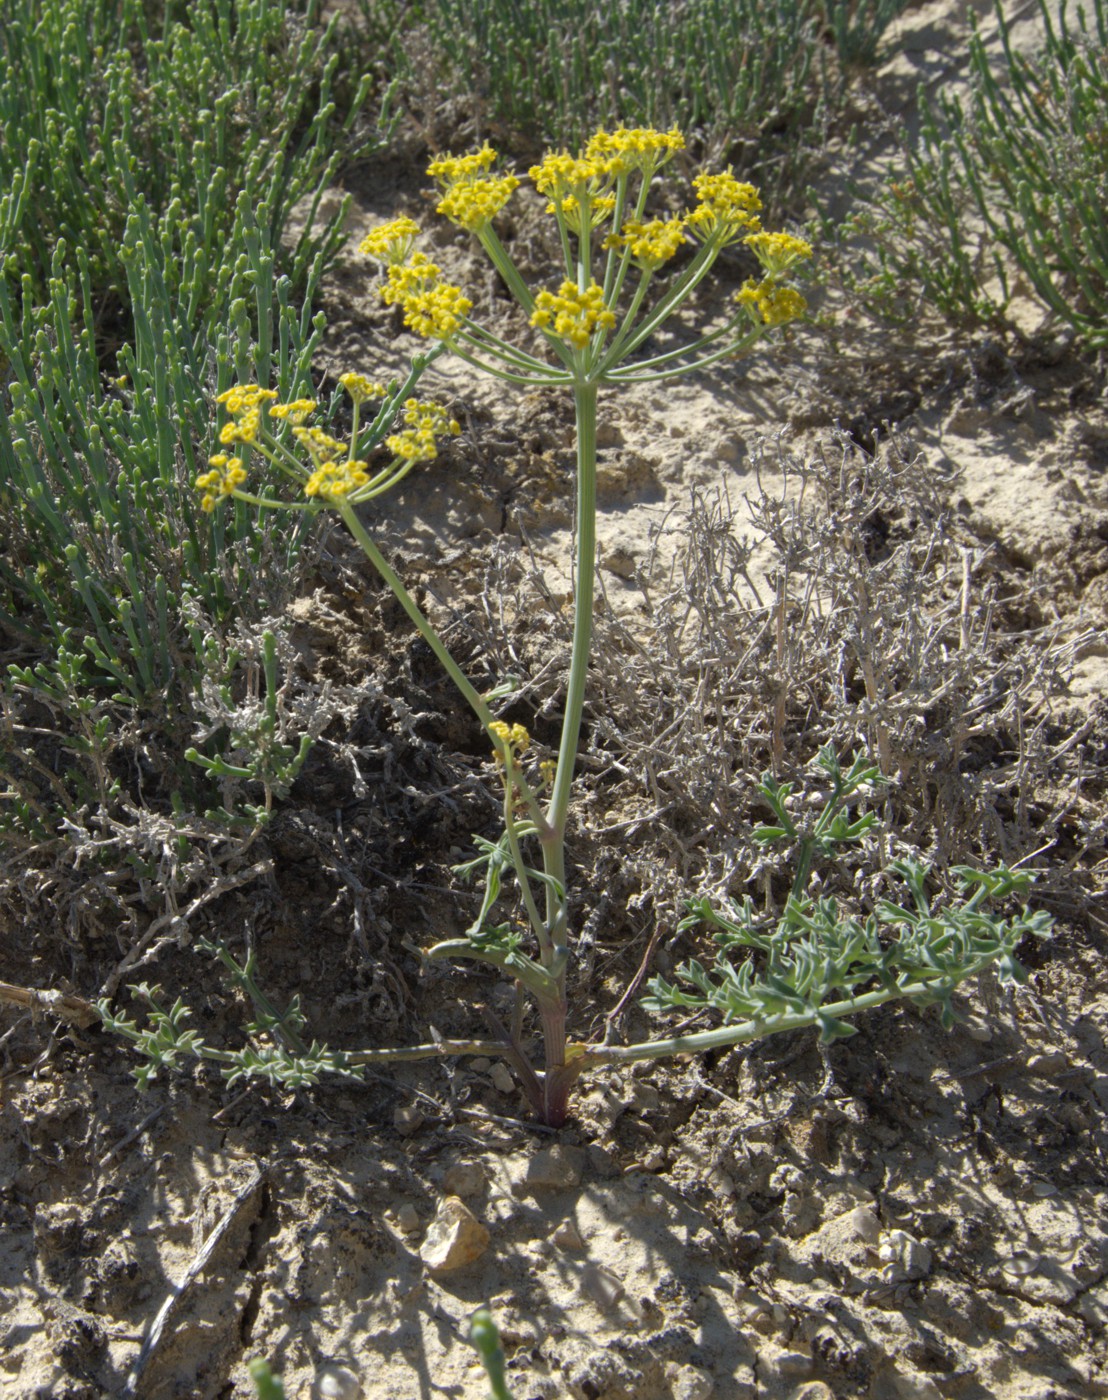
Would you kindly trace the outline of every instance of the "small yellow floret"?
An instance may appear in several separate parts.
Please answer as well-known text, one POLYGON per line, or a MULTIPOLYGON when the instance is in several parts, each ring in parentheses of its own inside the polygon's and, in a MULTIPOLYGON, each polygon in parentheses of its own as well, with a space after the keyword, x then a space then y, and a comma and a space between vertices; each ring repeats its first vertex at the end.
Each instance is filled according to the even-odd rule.
POLYGON ((736 180, 729 169, 716 174, 703 174, 695 177, 693 184, 700 202, 687 217, 688 224, 705 240, 715 238, 722 245, 761 228, 757 213, 763 206, 757 190, 750 184, 736 180))
POLYGON ((546 154, 541 163, 531 168, 529 174, 538 191, 556 200, 560 200, 571 194, 579 198, 595 193, 609 179, 605 160, 575 157, 563 152, 546 154))
POLYGON ((787 233, 759 232, 748 236, 743 240, 755 254, 766 271, 772 276, 782 276, 797 260, 812 257, 812 246, 804 240, 787 233))
POLYGON ((474 232, 488 225, 504 206, 519 184, 517 177, 510 175, 460 181, 449 188, 437 206, 437 211, 457 225, 474 232))
POLYGON ((405 263, 408 259, 420 230, 418 224, 409 217, 400 217, 378 227, 366 235, 359 246, 359 251, 368 256, 391 267, 405 263))
POLYGON ((407 267, 394 266, 389 268, 387 282, 380 295, 387 304, 399 304, 404 312, 405 324, 422 336, 448 341, 460 327, 473 304, 458 288, 442 281, 440 269, 421 254, 415 254, 407 267))
POLYGON ((773 277, 766 277, 760 284, 749 280, 735 296, 735 301, 746 309, 752 320, 771 327, 781 325, 803 316, 807 309, 807 302, 801 293, 790 287, 778 286, 773 277))
POLYGON ((241 444, 251 444, 256 441, 261 427, 261 416, 259 407, 249 407, 238 410, 235 418, 222 427, 219 437, 220 443, 224 445, 241 444))
POLYGON ((317 401, 310 399, 305 398, 283 403, 276 403, 271 405, 268 411, 271 418, 282 420, 289 420, 296 424, 302 423, 318 406, 317 401))
POLYGON ((602 288, 594 282, 582 294, 573 282, 565 280, 557 294, 542 290, 535 298, 535 310, 529 323, 534 327, 551 330, 577 348, 584 348, 598 329, 609 330, 615 327, 615 314, 604 304, 602 288))
POLYGON ((197 476, 195 483, 196 488, 204 493, 201 500, 201 508, 206 512, 212 512, 221 499, 231 496, 239 485, 247 479, 241 458, 229 457, 225 454, 217 454, 209 458, 209 464, 214 470, 197 476))
POLYGON ((630 221, 625 224, 621 233, 609 235, 602 246, 620 251, 628 250, 635 263, 645 270, 654 270, 673 257, 685 241, 686 222, 679 217, 666 220, 655 219, 645 223, 630 221))
POLYGON ((385 445, 399 459, 412 462, 433 460, 437 454, 436 438, 447 435, 456 435, 462 431, 457 421, 448 417, 446 411, 442 406, 432 402, 419 402, 413 398, 406 401, 404 408, 404 421, 408 427, 386 439, 385 445))
POLYGON ((343 443, 331 437, 318 427, 306 427, 298 426, 293 428, 293 435, 308 451, 316 465, 333 461, 344 453, 347 449, 343 443))
POLYGON ((648 179, 677 151, 685 148, 684 136, 675 129, 663 132, 648 128, 621 128, 611 133, 600 131, 591 138, 585 149, 585 158, 604 162, 609 173, 618 175, 637 169, 648 179))
POLYGON ((383 397, 387 391, 384 385, 370 380, 365 375, 354 372, 347 372, 339 376, 339 381, 355 404, 360 404, 372 399, 383 397))
MULTIPOLYGON (((531 742, 529 734, 525 727, 519 723, 511 725, 504 721, 497 720, 490 723, 489 731, 495 740, 499 740, 513 758, 520 756, 528 750, 531 742)), ((498 762, 504 761, 502 752, 498 747, 493 753, 498 762)))
POLYGON ((310 497, 318 496, 327 499, 340 499, 370 481, 366 462, 354 460, 341 462, 328 461, 321 463, 309 478, 304 487, 305 494, 310 497))
POLYGON ((480 150, 458 157, 442 157, 432 162, 427 169, 427 174, 447 187, 462 181, 467 181, 483 174, 491 168, 498 158, 498 153, 486 143, 480 150))
POLYGON ((274 401, 279 397, 275 391, 255 385, 244 385, 231 388, 218 395, 216 399, 217 404, 223 406, 230 415, 234 416, 247 411, 257 409, 261 403, 274 401))
MULTIPOLYGON (((547 205, 546 212, 550 214, 557 214, 559 207, 567 227, 576 234, 580 234, 582 226, 581 219, 581 202, 573 195, 567 195, 556 204, 552 202, 547 205)), ((596 194, 586 201, 590 229, 593 229, 610 217, 614 211, 616 200, 615 194, 596 194)))

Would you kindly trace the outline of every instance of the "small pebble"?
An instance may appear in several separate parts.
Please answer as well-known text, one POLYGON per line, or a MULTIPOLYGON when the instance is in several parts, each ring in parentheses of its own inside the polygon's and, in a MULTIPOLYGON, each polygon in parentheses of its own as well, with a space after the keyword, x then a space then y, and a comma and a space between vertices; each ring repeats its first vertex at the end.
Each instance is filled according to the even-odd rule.
POLYGON ((397 1224, 400 1230, 407 1234, 417 1232, 422 1227, 422 1221, 414 1205, 409 1202, 399 1207, 396 1213, 397 1224))
POLYGON ((362 1400, 363 1390, 357 1375, 346 1367, 332 1363, 327 1363, 317 1368, 312 1384, 310 1394, 313 1400, 362 1400))
POLYGON ((428 1227, 420 1252, 420 1257, 430 1272, 446 1272, 465 1267, 480 1258, 489 1246, 490 1238, 488 1230, 458 1197, 447 1196, 442 1202, 434 1219, 428 1227))
POLYGON ((1050 1078, 1064 1072, 1069 1066, 1068 1058, 1063 1052, 1059 1051, 1042 1053, 1031 1056, 1027 1063, 1027 1068, 1030 1073, 1039 1077, 1050 1078))
POLYGON ((887 1283, 898 1283, 923 1278, 930 1272, 932 1263, 932 1251, 903 1230, 890 1230, 882 1236, 877 1256, 883 1265, 882 1276, 887 1283))
POLYGON ((876 1245, 879 1240, 881 1231, 880 1222, 876 1214, 869 1206, 859 1206, 847 1214, 846 1221, 854 1237, 868 1244, 876 1245))
POLYGON ((595 1264, 588 1264, 582 1271, 580 1279, 581 1290, 589 1296, 602 1311, 612 1311, 624 1297, 625 1291, 619 1279, 609 1270, 595 1264))
POLYGON ((630 1096, 633 1107, 640 1113, 650 1113, 657 1112, 660 1107, 660 1096, 657 1089, 652 1085, 633 1078, 630 1087, 630 1096))
POLYGON ((403 1136, 409 1136, 417 1132, 424 1122, 424 1115, 417 1105, 404 1105, 396 1108, 393 1114, 393 1121, 395 1129, 403 1136))
POLYGON ((916 1374, 898 1374, 893 1377, 893 1384, 898 1400, 942 1400, 942 1393, 934 1381, 928 1377, 916 1374))
POLYGON ((512 1094, 516 1089, 516 1082, 511 1072, 505 1064, 499 1062, 492 1067, 491 1074, 491 1080, 496 1090, 502 1094, 512 1094))
POLYGON ((488 1057, 476 1057, 468 1062, 469 1067, 474 1073, 481 1074, 487 1074, 492 1069, 493 1063, 488 1057))
POLYGON ((581 1251, 585 1249, 585 1243, 575 1222, 567 1219, 560 1224, 554 1231, 551 1238, 556 1246, 563 1251, 581 1251))
POLYGON ((1041 1262, 1041 1256, 1025 1251, 1017 1251, 1001 1265, 1003 1272, 1017 1278, 1029 1276, 1037 1270, 1041 1262))

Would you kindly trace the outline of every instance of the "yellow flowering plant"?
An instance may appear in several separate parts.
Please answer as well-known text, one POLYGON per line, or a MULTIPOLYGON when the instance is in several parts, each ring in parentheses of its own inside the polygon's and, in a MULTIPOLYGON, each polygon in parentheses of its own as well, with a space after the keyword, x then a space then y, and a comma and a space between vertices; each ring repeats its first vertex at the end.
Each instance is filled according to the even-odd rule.
POLYGON ((206 1046, 145 988, 152 1021, 147 1031, 101 1007, 104 1022, 132 1040, 148 1061, 143 1078, 188 1052, 221 1062, 230 1078, 261 1076, 291 1084, 311 1082, 323 1072, 357 1074, 366 1065, 451 1055, 503 1055, 537 1114, 549 1126, 564 1122, 574 1083, 590 1067, 729 1046, 783 1030, 815 1026, 824 1042, 851 1032, 850 1016, 898 997, 940 1006, 948 1022, 953 987, 991 963, 1008 982, 1021 978, 1013 950, 1025 932, 1045 933, 1042 915, 995 919, 986 904, 1025 888, 1029 877, 1009 871, 956 871, 966 898, 961 905, 932 907, 923 866, 905 861, 890 866, 908 897, 861 920, 807 894, 813 860, 865 839, 877 816, 853 810, 882 778, 863 756, 846 769, 829 749, 819 756, 826 798, 805 829, 794 824, 787 785, 766 778, 759 790, 777 823, 751 832, 760 844, 784 843, 797 854, 792 894, 774 931, 747 904, 719 911, 704 900, 692 902, 687 923, 711 927, 722 952, 709 970, 695 962, 649 984, 651 1010, 715 1011, 722 1026, 626 1046, 571 1042, 567 1036, 567 974, 573 947, 565 840, 589 666, 596 566, 596 408, 600 389, 627 383, 655 383, 726 361, 805 312, 804 296, 788 280, 813 251, 800 237, 762 229, 758 191, 726 171, 696 176, 693 207, 680 216, 649 215, 652 187, 683 143, 680 133, 624 129, 596 134, 579 155, 548 154, 529 174, 555 223, 564 261, 555 289, 530 289, 495 231, 494 219, 519 186, 514 176, 496 174, 492 148, 432 163, 442 214, 475 236, 526 315, 535 337, 526 348, 507 343, 470 316, 475 304, 417 249, 418 225, 404 217, 371 231, 360 248, 383 267, 382 295, 432 347, 414 362, 406 383, 387 391, 354 373, 341 378, 353 406, 353 427, 345 444, 310 422, 317 406, 308 399, 281 404, 268 388, 240 385, 219 397, 226 416, 217 453, 196 482, 206 510, 231 497, 264 508, 337 511, 469 704, 490 740, 503 795, 500 839, 475 838, 478 855, 456 871, 485 880, 480 908, 465 934, 425 949, 427 960, 471 959, 498 968, 515 981, 517 996, 509 1027, 492 1020, 495 1038, 338 1053, 302 1041, 303 1018, 295 1003, 280 1016, 256 986, 252 957, 241 965, 221 946, 210 947, 263 1013, 275 1043, 237 1052, 206 1046), (480 695, 381 553, 358 515, 358 507, 394 486, 457 427, 440 407, 413 398, 414 383, 435 359, 447 352, 515 384, 569 389, 576 409, 577 457, 573 641, 560 740, 555 757, 535 754, 528 730, 495 714, 511 683, 480 695), (724 251, 743 244, 761 268, 740 290, 724 320, 673 350, 646 350, 649 339, 681 309, 724 251), (302 492, 296 504, 250 490, 247 453, 258 453, 302 492), (544 1045, 533 1058, 525 1037, 526 996, 537 1009, 544 1045), (380 399, 381 406, 366 430, 360 427, 362 405, 380 399), (505 915, 500 908, 513 880, 519 904, 505 915), (737 948, 758 960, 731 963, 737 948))

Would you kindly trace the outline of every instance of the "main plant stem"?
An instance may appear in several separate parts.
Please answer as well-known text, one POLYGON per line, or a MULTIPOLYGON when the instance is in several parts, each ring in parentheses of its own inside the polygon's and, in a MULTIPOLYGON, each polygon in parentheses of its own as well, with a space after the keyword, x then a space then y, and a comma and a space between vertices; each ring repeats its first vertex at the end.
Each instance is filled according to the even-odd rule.
POLYGON ((593 622, 596 552, 596 432, 597 384, 579 380, 574 387, 577 442, 576 555, 574 574, 574 626, 570 670, 556 772, 547 813, 548 832, 542 840, 545 873, 553 878, 546 888, 546 918, 550 937, 549 970, 555 978, 556 995, 538 999, 545 1047, 544 1116, 546 1123, 558 1127, 566 1117, 569 1085, 562 1083, 566 1057, 567 892, 565 872, 565 837, 569 804, 580 738, 593 622))

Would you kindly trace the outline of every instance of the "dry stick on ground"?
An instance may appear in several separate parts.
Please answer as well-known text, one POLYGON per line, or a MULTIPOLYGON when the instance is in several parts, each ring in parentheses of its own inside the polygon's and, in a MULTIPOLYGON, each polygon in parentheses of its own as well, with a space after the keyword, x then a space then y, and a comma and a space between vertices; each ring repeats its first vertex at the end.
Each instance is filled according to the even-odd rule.
POLYGON ((267 1179, 265 1168, 255 1165, 250 1177, 236 1193, 232 1201, 216 1225, 207 1236, 193 1259, 180 1283, 175 1286, 154 1319, 127 1381, 124 1395, 133 1400, 141 1395, 140 1387, 144 1373, 159 1349, 168 1324, 186 1296, 212 1258, 220 1244, 247 1207, 258 1203, 267 1179))

